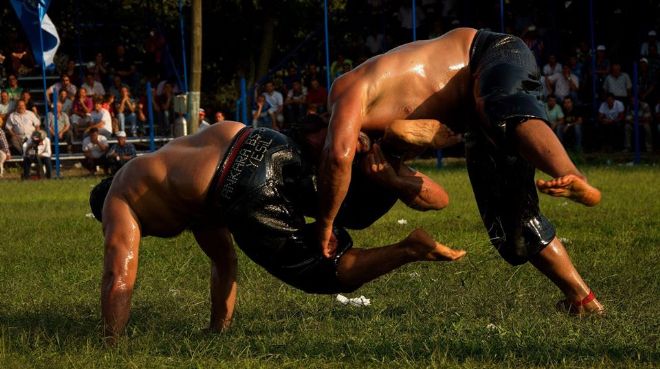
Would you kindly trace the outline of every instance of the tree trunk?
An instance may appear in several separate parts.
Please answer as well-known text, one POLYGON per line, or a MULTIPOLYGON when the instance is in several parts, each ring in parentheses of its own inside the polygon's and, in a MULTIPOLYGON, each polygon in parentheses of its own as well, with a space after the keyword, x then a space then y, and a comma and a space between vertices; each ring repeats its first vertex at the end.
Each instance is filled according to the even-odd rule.
POLYGON ((199 116, 200 100, 202 65, 202 17, 201 0, 192 0, 192 39, 191 75, 191 87, 189 95, 188 110, 188 117, 189 127, 188 132, 194 133, 197 132, 199 124, 199 116))
MULTIPOLYGON (((273 49, 273 41, 275 25, 275 18, 267 14, 264 22, 262 42, 260 56, 258 64, 257 73, 257 78, 261 78, 267 74, 273 49)), ((260 82, 258 79, 256 82, 260 82)))

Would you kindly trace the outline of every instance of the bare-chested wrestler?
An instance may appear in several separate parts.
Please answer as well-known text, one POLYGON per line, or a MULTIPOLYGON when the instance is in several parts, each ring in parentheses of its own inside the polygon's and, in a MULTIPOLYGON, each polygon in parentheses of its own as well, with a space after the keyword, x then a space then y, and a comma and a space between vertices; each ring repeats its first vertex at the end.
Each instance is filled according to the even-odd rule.
POLYGON ((334 81, 329 98, 330 128, 321 160, 319 188, 320 208, 317 224, 320 246, 327 258, 334 254, 333 245, 329 243, 333 221, 346 192, 351 178, 351 167, 358 133, 363 131, 372 136, 396 137, 413 144, 439 148, 456 142, 455 135, 464 134, 468 172, 482 219, 488 231, 492 243, 507 262, 515 266, 529 261, 556 284, 566 296, 557 306, 571 313, 603 312, 603 308, 574 267, 564 247, 556 236, 554 227, 540 212, 536 190, 555 196, 563 196, 592 207, 600 201, 600 192, 589 184, 572 162, 547 124, 547 115, 541 103, 541 87, 538 69, 532 53, 518 37, 467 28, 458 28, 436 39, 413 42, 372 58, 334 81), (535 167, 554 177, 549 181, 534 181, 535 167))
MULTIPOLYGON (((112 343, 123 330, 129 317, 131 296, 136 278, 140 240, 144 236, 172 237, 190 228, 198 243, 211 260, 211 297, 212 305, 210 330, 222 330, 230 325, 235 302, 237 258, 232 245, 232 235, 238 246, 253 260, 278 278, 295 287, 311 293, 334 293, 354 290, 363 284, 409 262, 420 261, 448 261, 460 259, 466 253, 437 243, 424 231, 416 230, 399 243, 378 248, 366 249, 352 248, 351 236, 340 226, 334 229, 333 242, 339 252, 332 260, 324 258, 318 248, 313 224, 305 224, 306 207, 315 203, 316 193, 301 148, 287 136, 266 128, 253 129, 236 122, 227 122, 211 127, 194 135, 177 139, 155 152, 129 161, 114 177, 103 181, 91 191, 90 204, 96 218, 102 220, 105 243, 104 269, 102 283, 102 312, 106 336, 112 343)), ((368 176, 379 183, 386 183, 410 206, 425 209, 437 209, 446 206, 447 196, 443 189, 422 174, 400 168, 396 174, 377 147, 366 154, 368 176)), ((313 147, 314 138, 307 142, 300 145, 313 147)), ((381 215, 371 213, 372 221, 381 215)), ((366 148, 363 143, 359 148, 363 152, 366 148)))

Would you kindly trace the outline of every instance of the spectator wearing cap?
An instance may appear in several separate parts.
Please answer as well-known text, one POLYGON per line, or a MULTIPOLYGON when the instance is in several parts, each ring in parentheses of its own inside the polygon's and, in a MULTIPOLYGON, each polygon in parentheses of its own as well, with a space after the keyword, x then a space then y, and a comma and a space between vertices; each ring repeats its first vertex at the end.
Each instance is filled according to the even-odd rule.
POLYGON ((1 129, 0 130, 0 176, 1 178, 4 174, 4 162, 7 160, 11 159, 11 153, 9 148, 9 144, 6 138, 5 132, 1 129))
POLYGON ((660 41, 657 40, 657 34, 655 30, 650 30, 647 34, 647 40, 641 44, 640 51, 640 55, 643 56, 648 56, 649 54, 649 49, 650 45, 655 45, 656 49, 656 50, 660 50, 660 41))
POLYGON ((133 158, 137 157, 137 153, 135 147, 132 143, 127 143, 126 133, 123 131, 118 131, 116 134, 117 139, 117 143, 112 146, 108 152, 107 156, 108 160, 108 164, 112 173, 116 173, 123 165, 133 158))
POLYGON ((36 166, 38 178, 44 177, 43 166, 47 167, 46 168, 45 178, 51 178, 52 167, 51 160, 51 143, 48 137, 46 137, 45 133, 39 130, 35 130, 23 145, 23 179, 28 179, 30 175, 30 169, 33 162, 36 166))
POLYGON ((199 130, 205 129, 211 125, 207 120, 206 122, 206 114, 204 109, 200 107, 199 112, 199 130))
POLYGON ((605 95, 612 93, 618 101, 628 101, 628 98, 631 94, 632 83, 628 74, 621 71, 621 65, 618 63, 612 63, 611 72, 607 76, 603 84, 603 88, 605 95))
POLYGON ((88 136, 83 139, 82 148, 85 159, 83 159, 82 164, 92 175, 96 173, 97 166, 102 166, 105 172, 108 173, 108 163, 106 155, 109 149, 108 141, 106 137, 99 134, 99 129, 94 127, 89 130, 88 136))
POLYGON ((596 66, 596 74, 598 79, 597 83, 601 86, 610 71, 610 62, 607 56, 607 48, 603 45, 598 45, 596 51, 596 58, 595 62, 596 66))
POLYGON ((648 103, 653 103, 656 99, 656 88, 658 80, 656 76, 651 71, 647 58, 641 58, 639 62, 638 84, 639 94, 639 99, 648 103))

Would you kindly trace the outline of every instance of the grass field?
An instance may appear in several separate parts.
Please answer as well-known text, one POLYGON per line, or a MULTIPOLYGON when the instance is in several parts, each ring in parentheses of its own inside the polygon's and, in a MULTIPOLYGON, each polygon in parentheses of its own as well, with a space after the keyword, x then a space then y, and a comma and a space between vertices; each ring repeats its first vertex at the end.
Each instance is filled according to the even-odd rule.
POLYGON ((202 329, 207 325, 210 306, 208 295, 209 264, 189 233, 173 239, 144 238, 140 252, 140 268, 127 335, 115 349, 105 349, 100 340, 100 282, 103 251, 100 224, 86 216, 88 192, 95 178, 26 182, 0 181, 0 368, 141 368, 164 367, 205 368, 307 368, 362 367, 509 368, 660 367, 660 169, 653 167, 584 167, 592 183, 603 189, 603 203, 595 208, 585 208, 560 199, 542 198, 543 211, 554 223, 580 271, 609 311, 605 318, 574 319, 555 312, 554 305, 561 293, 529 265, 513 268, 501 260, 490 244, 479 218, 464 168, 460 166, 430 173, 447 188, 453 202, 442 212, 416 213, 400 205, 368 230, 352 233, 357 246, 373 246, 394 243, 416 227, 424 227, 439 240, 468 250, 467 258, 454 264, 410 264, 362 288, 353 295, 370 297, 372 305, 360 308, 338 305, 332 296, 306 295, 275 280, 240 253, 239 259, 239 295, 233 329, 223 335, 206 334, 202 329), (399 225, 397 219, 407 219, 406 225, 399 225))

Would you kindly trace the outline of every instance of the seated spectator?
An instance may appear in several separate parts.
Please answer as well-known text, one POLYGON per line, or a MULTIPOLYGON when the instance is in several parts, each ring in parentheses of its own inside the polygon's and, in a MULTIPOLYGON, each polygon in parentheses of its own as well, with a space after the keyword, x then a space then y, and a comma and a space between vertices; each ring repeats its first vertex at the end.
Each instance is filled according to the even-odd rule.
POLYGON ((287 75, 283 77, 283 85, 285 93, 287 93, 292 89, 294 84, 296 81, 300 81, 301 78, 295 65, 292 65, 288 68, 287 75))
POLYGON ((7 77, 9 87, 4 90, 8 93, 10 99, 14 101, 17 101, 21 99, 22 92, 23 90, 18 84, 18 80, 16 76, 17 75, 11 74, 7 77))
POLYGON ((137 107, 136 102, 131 96, 129 88, 126 86, 122 87, 120 92, 121 94, 119 102, 116 105, 117 118, 119 122, 120 131, 126 132, 126 122, 130 125, 131 136, 136 137, 138 129, 137 124, 137 117, 135 111, 137 107))
POLYGON ((37 116, 32 112, 27 110, 24 101, 19 100, 16 106, 16 110, 8 116, 5 128, 9 136, 8 135, 9 142, 17 154, 23 154, 23 144, 31 136, 34 131, 39 129, 41 123, 37 116))
POLYGON ((328 95, 326 88, 321 85, 317 79, 312 79, 309 86, 307 93, 307 99, 306 99, 308 106, 312 105, 316 107, 317 111, 320 113, 324 113, 326 110, 328 95))
POLYGON ((544 76, 549 77, 556 74, 561 74, 562 72, 562 64, 557 62, 557 60, 556 55, 552 54, 548 56, 548 60, 547 64, 543 65, 542 72, 544 76))
POLYGON ((217 111, 215 114, 215 120, 214 124, 221 123, 224 121, 225 121, 225 117, 222 111, 217 111))
POLYGON ((584 67, 582 63, 581 63, 576 55, 571 55, 569 58, 567 65, 569 66, 570 72, 576 76, 580 80, 582 80, 583 73, 584 71, 584 67))
POLYGON ((657 94, 656 88, 657 86, 658 80, 657 76, 652 73, 649 67, 648 58, 641 58, 639 62, 638 86, 639 90, 639 98, 647 103, 655 101, 655 97, 657 94))
POLYGON ((33 112, 37 117, 40 117, 37 107, 34 102, 32 98, 30 90, 24 89, 21 94, 21 96, 20 100, 23 100, 26 104, 26 109, 33 112))
POLYGON ((116 101, 119 101, 121 97, 121 90, 122 88, 127 86, 122 81, 121 77, 117 75, 113 77, 113 82, 112 86, 108 89, 108 92, 114 96, 116 101))
POLYGON ((352 69, 352 64, 347 62, 345 62, 342 66, 340 70, 334 75, 333 76, 333 80, 337 78, 343 74, 350 72, 352 69))
MULTIPOLYGON (((58 102, 57 105, 57 109, 58 113, 57 118, 57 135, 59 142, 67 142, 67 150, 70 154, 72 150, 73 132, 68 115, 62 111, 62 103, 58 102)), ((48 113, 48 125, 50 133, 50 136, 54 137, 56 136, 55 127, 55 121, 53 112, 52 111, 48 113)))
POLYGON ((276 90, 272 81, 268 81, 265 85, 264 91, 262 95, 264 96, 266 101, 270 107, 267 112, 271 115, 272 128, 278 130, 283 128, 284 119, 283 114, 283 103, 284 103, 282 94, 276 90))
POLYGON ((23 146, 23 171, 22 178, 27 180, 30 176, 30 169, 32 164, 34 163, 36 167, 38 178, 44 178, 43 168, 45 165, 46 169, 45 177, 50 179, 52 170, 51 155, 52 157, 51 146, 51 142, 44 132, 36 129, 30 136, 23 146))
POLYGON ((267 102, 264 95, 258 95, 254 104, 252 111, 252 123, 253 127, 257 128, 258 127, 273 128, 272 117, 269 113, 269 111, 271 108, 270 104, 267 102))
POLYGON ((287 92, 287 97, 284 103, 284 110, 286 119, 285 119, 288 124, 296 124, 306 115, 306 104, 307 88, 303 87, 300 81, 294 81, 291 89, 287 92))
POLYGON ((632 83, 628 74, 621 71, 621 65, 618 63, 612 63, 611 72, 607 76, 603 84, 603 88, 605 96, 610 93, 614 95, 615 99, 627 102, 628 98, 631 94, 632 83))
POLYGON ((318 83, 321 78, 322 78, 318 66, 314 63, 310 63, 304 71, 303 76, 303 81, 305 86, 309 88, 311 87, 311 82, 316 79, 318 83))
POLYGON ((597 82, 598 85, 602 85, 606 77, 610 72, 610 62, 607 56, 607 48, 603 45, 598 45, 596 51, 596 62, 595 60, 596 74, 598 79, 597 82))
POLYGON ((97 96, 102 97, 105 95, 105 90, 103 86, 100 82, 96 80, 94 75, 91 71, 86 73, 85 81, 81 87, 86 89, 89 97, 93 98, 97 96))
POLYGON ((16 102, 10 99, 8 92, 4 90, 0 92, 0 123, 6 122, 8 116, 14 111, 16 106, 16 102))
POLYGON ((4 130, 0 129, 0 177, 4 177, 4 165, 5 161, 11 159, 11 156, 10 147, 5 134, 4 130))
POLYGON ((577 76, 571 73, 571 71, 568 65, 564 65, 560 74, 554 74, 546 77, 546 80, 549 85, 549 88, 559 101, 563 101, 565 97, 570 95, 575 100, 577 100, 577 94, 579 87, 579 80, 577 76))
POLYGON ((50 86, 46 91, 46 93, 49 104, 53 104, 52 95, 53 91, 55 88, 58 92, 62 90, 67 90, 67 96, 72 100, 77 94, 78 89, 71 81, 70 77, 64 74, 61 77, 60 81, 50 86))
MULTIPOLYGON (((639 99, 638 104, 638 119, 640 131, 644 131, 645 145, 646 151, 650 153, 653 149, 652 127, 653 117, 649 104, 639 99)), ((624 143, 624 150, 630 152, 632 149, 632 135, 634 127, 634 114, 635 110, 634 103, 634 98, 630 96, 628 107, 627 105, 624 121, 625 138, 624 143)))
POLYGON ((76 97, 72 105, 72 112, 70 118, 71 122, 75 129, 77 135, 80 136, 81 133, 89 128, 91 121, 91 114, 94 108, 94 102, 87 94, 87 90, 84 88, 80 88, 76 97))
POLYGON ((348 64, 352 70, 352 60, 348 59, 345 58, 343 54, 342 55, 341 53, 337 55, 337 59, 336 60, 332 62, 330 69, 331 76, 333 79, 337 76, 342 74, 342 70, 344 69, 344 64, 348 64))
POLYGON ((137 124, 142 127, 144 132, 138 132, 138 134, 144 133, 145 135, 148 134, 150 129, 147 115, 145 103, 142 101, 146 101, 146 97, 141 97, 139 102, 137 103, 136 116, 137 124))
POLYGON ((82 164, 92 175, 96 173, 97 166, 102 166, 107 175, 109 168, 106 156, 109 149, 107 138, 99 134, 98 128, 94 128, 89 129, 88 136, 83 139, 82 148, 85 159, 83 159, 82 164))
POLYGON ((88 69, 88 72, 91 72, 94 76, 95 80, 99 81, 104 85, 108 83, 108 63, 104 59, 103 53, 99 52, 95 55, 95 59, 88 69))
MULTIPOLYGON (((35 63, 33 56, 26 43, 20 40, 16 40, 13 44, 10 50, 10 59, 9 63, 10 67, 10 71, 14 74, 24 76, 29 74, 34 69, 35 63)), ((10 35, 10 39, 13 37, 10 35)))
POLYGON ((117 139, 117 143, 112 146, 106 155, 108 160, 109 169, 112 174, 116 173, 123 165, 133 158, 137 157, 137 153, 135 147, 132 143, 127 143, 126 133, 122 131, 118 131, 116 134, 117 139))
POLYGON ((70 78, 70 82, 76 86, 80 86, 81 82, 80 77, 81 77, 80 73, 81 73, 80 69, 77 67, 76 63, 73 59, 69 59, 67 62, 65 71, 64 71, 63 75, 65 75, 70 78))
POLYGON ((660 40, 659 42, 656 38, 657 34, 655 30, 650 30, 647 34, 647 40, 642 43, 640 49, 640 55, 643 56, 648 56, 649 54, 649 49, 651 45, 655 45, 656 49, 660 49, 660 40))
POLYGON ((624 119, 625 108, 621 101, 615 99, 615 96, 611 93, 609 93, 605 101, 600 105, 598 112, 598 121, 601 132, 602 143, 606 151, 612 151, 612 144, 617 138, 617 136, 620 137, 619 130, 624 119))
POLYGON ((200 108, 199 111, 199 130, 205 129, 211 125, 207 120, 206 122, 206 114, 204 109, 200 108))
POLYGON ((66 90, 61 90, 59 93, 59 97, 58 101, 62 104, 62 111, 71 117, 73 104, 73 99, 69 98, 68 93, 66 90))
POLYGON ((85 131, 88 135, 92 128, 96 128, 99 134, 107 138, 111 137, 113 131, 112 124, 112 120, 109 111, 103 107, 103 101, 101 98, 97 98, 94 102, 94 110, 90 114, 90 123, 89 127, 85 131))
POLYGON ((557 103, 557 99, 554 95, 550 94, 547 99, 545 106, 548 116, 550 126, 553 131, 556 131, 557 127, 564 123, 564 116, 563 112, 561 108, 557 103))
POLYGON ((564 117, 563 121, 557 127, 555 131, 559 139, 566 148, 565 138, 567 134, 573 131, 575 136, 575 148, 579 153, 582 149, 582 127, 583 119, 581 114, 577 110, 573 99, 569 95, 563 99, 562 106, 564 117))

